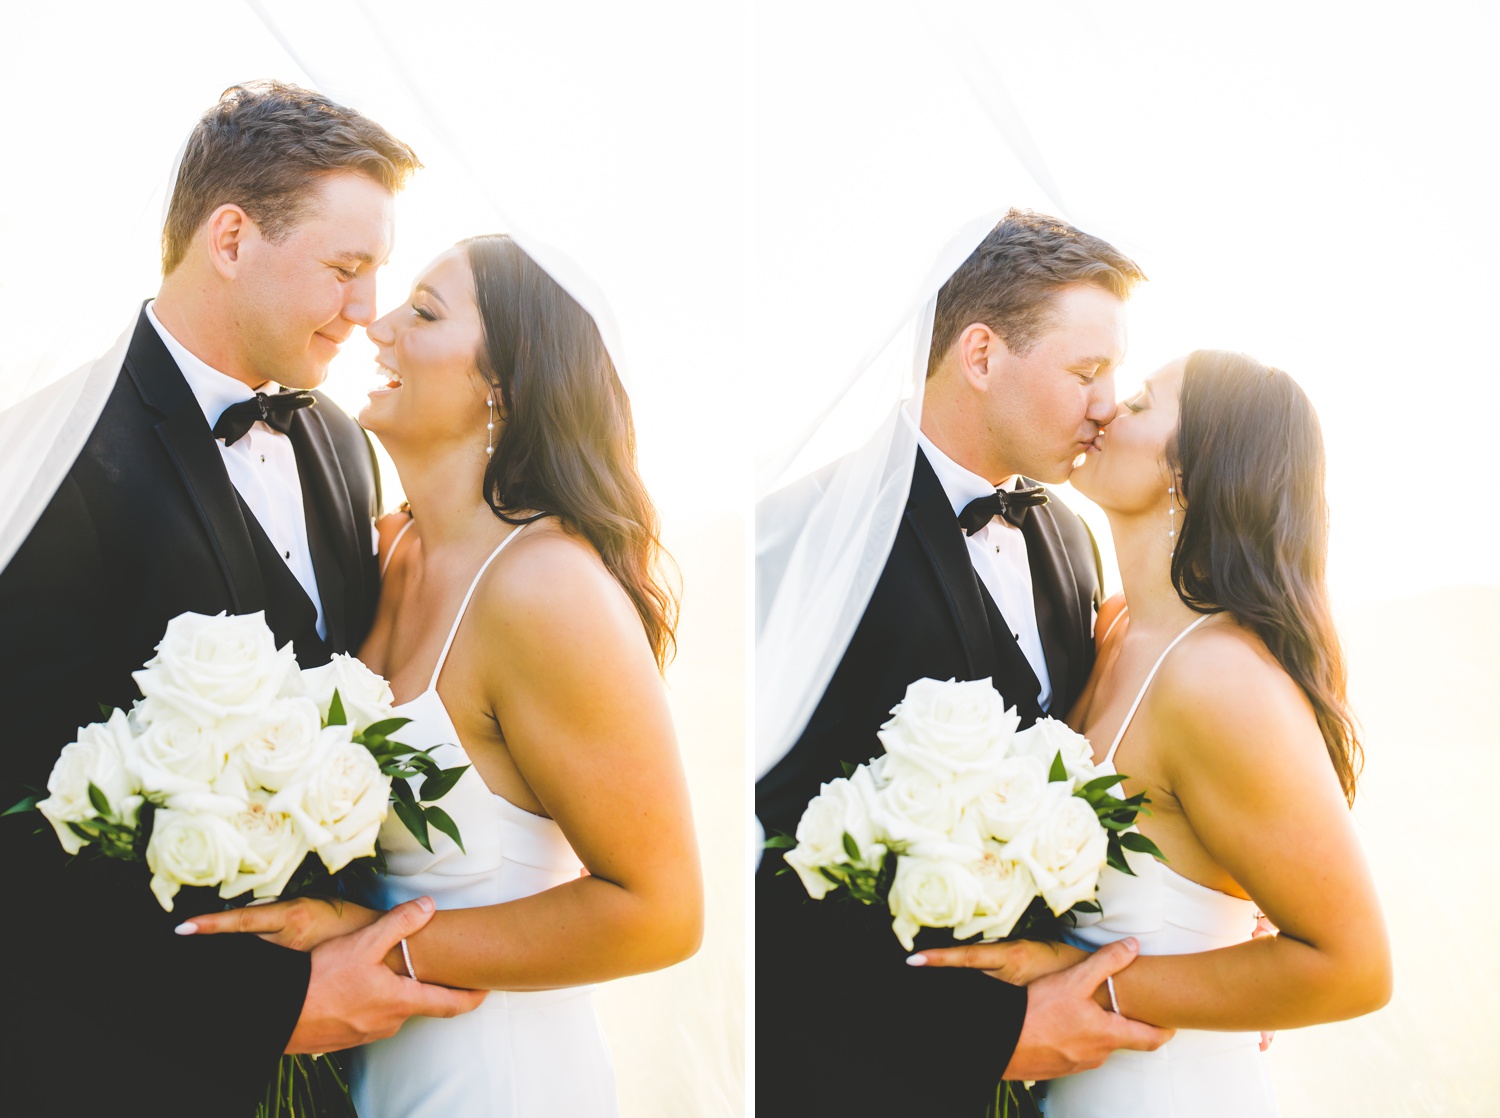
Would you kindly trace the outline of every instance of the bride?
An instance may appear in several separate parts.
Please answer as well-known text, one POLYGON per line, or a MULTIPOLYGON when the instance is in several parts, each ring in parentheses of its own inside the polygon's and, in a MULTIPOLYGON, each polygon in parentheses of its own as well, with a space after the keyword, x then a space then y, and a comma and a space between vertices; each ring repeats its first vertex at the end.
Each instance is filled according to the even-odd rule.
POLYGON ((1359 749, 1345 698, 1345 669, 1324 586, 1327 529, 1322 438, 1311 404, 1287 374, 1235 353, 1200 350, 1155 372, 1096 439, 1071 483, 1107 511, 1125 594, 1104 604, 1096 626, 1097 666, 1067 721, 1091 740, 1102 769, 1126 772, 1125 793, 1147 792, 1152 814, 1140 826, 1168 860, 1128 854, 1134 877, 1106 868, 1098 886, 1102 915, 1082 917, 1069 945, 1022 942, 931 950, 912 957, 930 965, 978 967, 1005 981, 1026 985, 1110 941, 1134 937, 1141 956, 1096 995, 1102 1006, 1178 1032, 1156 1052, 1116 1051, 1100 1068, 1048 1083, 1044 1107, 1050 1118, 1205 1114, 1259 1118, 1277 1113, 1258 1031, 1291 1028, 1372 1013, 1391 996, 1391 963, 1383 916, 1347 809, 1354 796, 1359 749), (1255 935, 1262 912, 1279 935, 1255 935))
POLYGON ((398 469, 411 508, 379 524, 383 576, 379 610, 360 658, 391 681, 407 745, 431 747, 442 766, 472 765, 440 804, 459 826, 462 846, 434 830, 429 854, 392 815, 380 835, 390 865, 364 906, 299 899, 198 920, 199 932, 246 930, 299 951, 361 928, 398 903, 426 895, 437 904, 432 920, 386 960, 397 973, 448 986, 494 991, 475 1012, 452 1019, 412 1018, 394 1036, 351 1052, 352 1093, 361 1118, 588 1118, 617 1114, 612 1066, 589 995, 590 983, 665 967, 693 954, 702 933, 702 892, 690 808, 660 673, 672 644, 675 601, 653 572, 658 549, 655 512, 637 474, 629 404, 591 316, 507 236, 468 239, 433 262, 415 283, 409 302, 369 327, 387 385, 372 392, 359 421, 383 441, 398 469))

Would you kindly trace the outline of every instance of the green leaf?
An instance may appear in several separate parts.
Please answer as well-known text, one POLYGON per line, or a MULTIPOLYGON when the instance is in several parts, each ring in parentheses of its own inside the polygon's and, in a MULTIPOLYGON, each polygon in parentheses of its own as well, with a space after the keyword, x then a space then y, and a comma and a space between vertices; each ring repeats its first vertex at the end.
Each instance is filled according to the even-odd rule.
POLYGON ((794 836, 783 834, 778 834, 765 840, 763 844, 763 849, 788 849, 793 848, 797 845, 797 841, 794 836))
POLYGON ((844 832, 842 841, 843 849, 853 862, 858 863, 862 860, 857 842, 848 832, 844 832))
POLYGON ((88 788, 89 801, 100 816, 108 818, 113 814, 110 804, 105 793, 90 781, 88 788))
POLYGON ((842 760, 841 765, 843 774, 846 779, 852 777, 858 766, 842 760))
POLYGON ((447 769, 439 769, 435 775, 428 776, 422 785, 421 797, 424 802, 431 802, 440 799, 447 794, 470 767, 468 764, 447 769))
POLYGON ((1068 780, 1067 770, 1062 758, 1060 749, 1054 759, 1051 765, 1048 778, 1049 782, 1060 782, 1068 780))
POLYGON ((1120 836, 1112 833, 1109 837, 1107 860, 1108 865, 1120 872, 1130 876, 1136 876, 1134 871, 1129 865, 1124 856, 1120 841, 1120 836))
POLYGON ((416 797, 407 781, 398 777, 392 781, 392 793, 397 803, 402 804, 413 810, 418 810, 418 803, 416 797))
POLYGON ((1095 778, 1087 782, 1078 789, 1079 794, 1089 794, 1106 791, 1113 786, 1122 782, 1127 778, 1121 774, 1108 774, 1095 778))
POLYGON ((1098 913, 1102 911, 1099 905, 1095 902, 1086 900, 1077 902, 1072 907, 1070 911, 1077 913, 1098 913))
POLYGON ((432 852, 426 817, 420 808, 401 800, 397 800, 394 805, 395 812, 411 833, 426 850, 432 852))
POLYGON ((3 812, 0 812, 0 817, 27 812, 35 809, 36 804, 40 802, 41 797, 33 795, 25 798, 3 812))
POLYGON ((433 806, 423 809, 428 823, 450 837, 463 851, 464 849, 458 826, 447 813, 438 807, 433 806))
POLYGON ((1130 832, 1119 835, 1121 844, 1127 849, 1141 853, 1147 854, 1163 862, 1167 860, 1165 856, 1153 841, 1138 832, 1130 832))
POLYGON ((98 708, 104 720, 107 721, 111 718, 116 708, 104 703, 99 703, 98 708))
POLYGON ((410 723, 412 719, 401 717, 395 717, 374 723, 366 728, 364 732, 367 736, 371 735, 385 738, 410 723))
POLYGON ((347 718, 341 698, 336 688, 331 699, 327 722, 327 726, 340 726, 347 725, 347 718))

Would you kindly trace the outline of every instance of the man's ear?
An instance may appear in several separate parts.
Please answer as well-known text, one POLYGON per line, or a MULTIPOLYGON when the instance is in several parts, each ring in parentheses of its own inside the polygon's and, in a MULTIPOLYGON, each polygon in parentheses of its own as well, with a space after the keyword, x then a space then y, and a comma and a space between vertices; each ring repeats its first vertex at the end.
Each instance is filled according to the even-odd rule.
POLYGON ((226 279, 234 279, 242 266, 245 253, 260 236, 258 228, 243 209, 233 203, 226 203, 215 210, 206 221, 202 233, 205 238, 210 261, 216 272, 226 279))
POLYGON ((973 323, 966 327, 960 334, 955 344, 955 352, 959 374, 976 391, 988 391, 994 380, 993 368, 997 359, 1009 352, 1003 340, 993 329, 982 323, 973 323))

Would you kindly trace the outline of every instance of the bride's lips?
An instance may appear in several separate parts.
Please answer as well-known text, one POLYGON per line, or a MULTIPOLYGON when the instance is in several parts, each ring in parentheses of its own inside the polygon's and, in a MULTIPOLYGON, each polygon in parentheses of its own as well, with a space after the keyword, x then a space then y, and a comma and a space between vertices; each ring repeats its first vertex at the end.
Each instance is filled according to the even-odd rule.
POLYGON ((367 394, 372 399, 377 397, 391 394, 399 390, 401 386, 400 374, 377 360, 377 374, 382 373, 387 374, 387 381, 384 385, 370 390, 367 394))

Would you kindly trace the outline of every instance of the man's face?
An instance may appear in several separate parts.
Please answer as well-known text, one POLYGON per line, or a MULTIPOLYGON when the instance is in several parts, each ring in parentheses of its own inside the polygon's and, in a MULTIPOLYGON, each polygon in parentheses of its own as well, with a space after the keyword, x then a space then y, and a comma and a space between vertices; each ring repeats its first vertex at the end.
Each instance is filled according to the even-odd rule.
POLYGON ((328 365, 356 326, 366 326, 376 318, 376 271, 387 261, 393 242, 394 198, 382 185, 358 173, 344 172, 325 175, 305 217, 278 243, 270 242, 254 228, 241 247, 234 288, 236 325, 243 366, 258 378, 298 389, 316 388, 326 378, 328 365))
POLYGON ((1051 484, 1064 482, 1099 431, 1115 414, 1114 375, 1126 348, 1125 303, 1115 295, 1092 284, 1077 284, 1059 290, 1052 299, 1050 329, 1022 356, 999 344, 987 356, 992 387, 984 395, 987 431, 1005 473, 1017 473, 1051 484))

